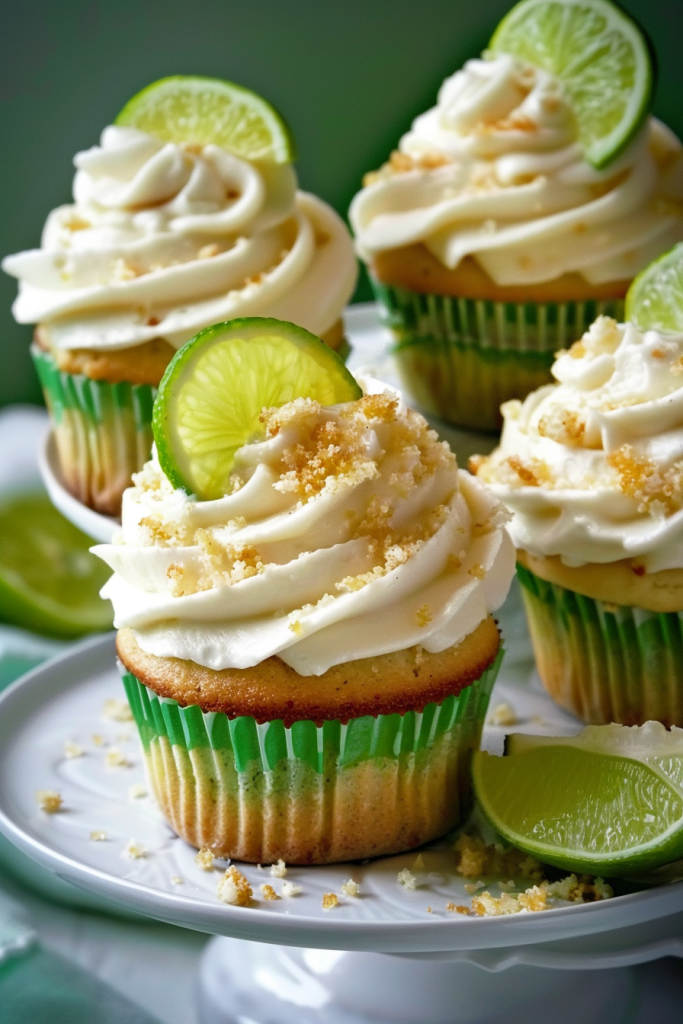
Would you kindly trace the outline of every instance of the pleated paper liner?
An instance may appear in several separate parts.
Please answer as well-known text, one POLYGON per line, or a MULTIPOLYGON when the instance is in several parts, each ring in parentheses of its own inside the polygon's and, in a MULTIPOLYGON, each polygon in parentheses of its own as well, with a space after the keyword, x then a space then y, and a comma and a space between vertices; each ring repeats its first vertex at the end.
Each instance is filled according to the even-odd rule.
POLYGON ((517 574, 520 581, 539 675, 546 689, 557 702, 587 723, 637 725, 656 719, 667 726, 683 726, 683 613, 659 613, 598 601, 544 580, 518 564, 517 574))
POLYGON ((152 409, 156 389, 149 385, 132 385, 125 382, 113 384, 60 370, 53 356, 34 345, 31 352, 41 382, 55 437, 61 472, 67 489, 81 502, 101 513, 114 516, 120 514, 122 493, 130 484, 132 474, 139 471, 150 456, 152 443, 152 409))
POLYGON ((615 300, 555 303, 513 303, 416 293, 371 279, 384 323, 393 331, 396 341, 392 350, 405 388, 425 411, 455 425, 478 430, 498 430, 501 425, 500 404, 512 398, 523 398, 538 387, 551 381, 550 369, 557 351, 571 346, 600 314, 623 318, 624 300, 615 300))
POLYGON ((478 746, 491 692, 502 658, 502 648, 492 666, 474 683, 439 704, 429 704, 420 712, 360 717, 346 723, 299 721, 286 728, 280 719, 260 724, 247 715, 229 719, 225 714, 204 712, 197 706, 180 707, 174 700, 161 698, 122 668, 123 682, 139 730, 152 787, 162 811, 172 828, 192 845, 213 850, 215 854, 253 862, 321 863, 363 858, 412 848, 447 831, 458 823, 470 807, 470 763, 472 750, 478 746))

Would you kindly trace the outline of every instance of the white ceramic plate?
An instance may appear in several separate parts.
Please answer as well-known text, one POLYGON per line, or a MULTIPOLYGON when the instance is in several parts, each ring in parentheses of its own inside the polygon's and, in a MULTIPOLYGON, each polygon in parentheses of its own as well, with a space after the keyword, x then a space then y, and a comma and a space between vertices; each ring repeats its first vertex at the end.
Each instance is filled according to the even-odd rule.
MULTIPOLYGON (((453 873, 453 856, 447 843, 434 843, 422 851, 424 866, 416 866, 416 852, 360 864, 290 868, 287 878, 304 888, 300 896, 245 908, 227 907, 216 898, 220 867, 204 873, 194 864, 195 850, 172 833, 150 798, 130 799, 129 788, 136 783, 147 785, 134 725, 102 718, 104 700, 123 696, 116 669, 113 635, 91 640, 24 677, 0 696, 0 828, 21 850, 65 880, 125 907, 169 922, 216 934, 291 945, 382 952, 422 953, 510 947, 562 940, 639 924, 683 911, 683 883, 675 883, 584 906, 566 906, 540 913, 497 918, 468 918, 446 911, 446 902, 469 903, 463 880, 453 873), (322 909, 322 893, 341 892, 341 882, 351 877, 361 884, 362 898, 340 897, 340 906, 327 912, 322 909), (35 801, 36 789, 56 789, 64 798, 64 811, 54 815, 43 814, 35 801), (418 875, 420 885, 409 892, 397 884, 397 872, 405 866, 418 875), (130 838, 147 847, 147 856, 129 861, 121 854, 130 838), (129 767, 107 768, 105 758, 114 746, 131 762, 129 767), (65 741, 77 742, 85 751, 85 756, 69 759, 64 754, 65 741), (92 830, 105 831, 105 841, 90 840, 92 830)), ((554 734, 576 732, 579 723, 558 708, 541 689, 534 672, 516 589, 501 616, 509 650, 491 705, 507 700, 519 715, 517 729, 554 734)), ((281 885, 266 869, 243 866, 258 899, 262 882, 281 885)), ((484 743, 492 750, 502 742, 502 729, 487 727, 484 743)))

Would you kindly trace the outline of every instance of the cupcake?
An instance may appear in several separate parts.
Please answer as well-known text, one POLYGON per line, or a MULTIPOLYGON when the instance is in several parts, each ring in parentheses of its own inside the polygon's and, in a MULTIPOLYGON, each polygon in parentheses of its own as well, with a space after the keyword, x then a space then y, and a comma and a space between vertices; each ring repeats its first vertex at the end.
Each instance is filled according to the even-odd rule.
MULTIPOLYGON (((469 763, 478 741, 502 652, 493 613, 505 599, 514 570, 514 551, 502 524, 507 514, 485 486, 458 467, 454 456, 421 416, 405 407, 395 393, 368 386, 364 395, 342 365, 359 397, 328 406, 306 396, 261 412, 260 431, 236 451, 221 496, 206 500, 172 484, 160 463, 169 464, 164 440, 158 432, 158 452, 124 493, 120 541, 93 549, 115 572, 103 591, 113 602, 124 683, 138 725, 153 790, 168 823, 185 841, 218 855, 256 862, 322 863, 399 852, 443 834, 459 822, 470 800, 469 763)), ((250 391, 240 377, 233 386, 242 395, 250 391)))
POLYGON ((100 144, 75 156, 74 202, 55 209, 47 219, 40 248, 5 258, 3 270, 19 279, 19 294, 13 308, 17 322, 36 324, 33 355, 51 417, 63 480, 73 495, 102 514, 119 515, 122 492, 150 456, 152 406, 156 388, 175 351, 204 326, 239 315, 280 316, 306 327, 340 350, 345 346, 341 313, 356 284, 356 262, 348 230, 334 211, 317 197, 298 190, 291 139, 275 111, 256 95, 216 80, 178 78, 157 83, 135 98, 102 134, 100 144), (193 96, 199 82, 201 103, 213 102, 217 110, 209 124, 177 116, 177 123, 161 123, 158 112, 172 110, 168 102, 193 96), (267 123, 271 149, 256 133, 245 141, 237 136, 229 115, 238 100, 253 117, 267 123))
MULTIPOLYGON (((442 84, 436 107, 418 117, 385 166, 367 176, 349 211, 359 254, 366 263, 384 320, 395 336, 394 352, 405 386, 424 410, 456 425, 483 430, 500 428, 500 403, 526 394, 549 380, 554 353, 574 342, 600 313, 623 319, 623 299, 634 274, 683 237, 683 164, 681 144, 667 127, 647 115, 649 92, 635 96, 638 81, 651 76, 647 46, 625 14, 613 11, 642 44, 643 75, 633 85, 632 119, 610 152, 585 137, 594 125, 586 121, 579 103, 592 95, 593 110, 614 100, 616 72, 606 85, 599 66, 606 53, 598 47, 581 61, 587 81, 578 84, 550 71, 559 33, 534 50, 544 26, 523 27, 530 4, 522 3, 500 25, 484 58, 472 60, 442 84)), ((573 5, 588 10, 592 2, 573 5)))
POLYGON ((600 316, 580 340, 559 355, 551 371, 558 383, 537 389, 522 403, 513 399, 503 407, 504 425, 500 446, 488 457, 473 460, 478 479, 487 482, 513 514, 509 529, 517 551, 517 565, 539 674, 546 689, 558 703, 588 723, 641 724, 650 720, 683 727, 683 334, 647 331, 600 316))

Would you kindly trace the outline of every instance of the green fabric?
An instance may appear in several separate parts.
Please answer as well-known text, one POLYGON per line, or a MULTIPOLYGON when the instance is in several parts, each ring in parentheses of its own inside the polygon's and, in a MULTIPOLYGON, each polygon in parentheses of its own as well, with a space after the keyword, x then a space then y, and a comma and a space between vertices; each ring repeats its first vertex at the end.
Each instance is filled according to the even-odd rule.
POLYGON ((34 947, 27 954, 10 958, 0 964, 0 1024, 156 1024, 158 1020, 133 1004, 110 987, 71 963, 47 951, 34 947))

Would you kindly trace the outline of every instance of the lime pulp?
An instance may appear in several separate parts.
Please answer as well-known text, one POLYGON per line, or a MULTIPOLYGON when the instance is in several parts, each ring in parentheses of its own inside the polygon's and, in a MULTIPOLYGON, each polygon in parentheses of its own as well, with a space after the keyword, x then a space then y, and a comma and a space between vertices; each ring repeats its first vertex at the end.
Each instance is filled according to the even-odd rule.
POLYGON ((510 54, 557 77, 576 117, 580 141, 587 160, 598 169, 609 165, 626 147, 638 132, 647 117, 653 97, 655 72, 654 52, 647 36, 626 12, 609 0, 521 0, 501 21, 489 44, 490 52, 510 54))
POLYGON ((214 144, 244 160, 289 163, 295 159, 295 147, 291 133, 285 121, 272 105, 252 91, 224 80, 197 76, 175 76, 160 80, 148 86, 131 99, 116 118, 116 125, 133 127, 166 141, 200 146, 214 144))
POLYGON ((590 726, 573 739, 509 736, 507 757, 497 757, 478 751, 473 760, 473 779, 477 799, 488 820, 510 843, 542 861, 566 870, 611 876, 632 874, 683 858, 683 730, 668 731, 658 723, 651 722, 642 727, 590 726))
POLYGON ((355 400, 362 396, 361 389, 339 356, 317 337, 291 323, 265 318, 242 318, 206 328, 177 352, 164 374, 154 403, 153 429, 160 466, 174 486, 207 501, 225 495, 237 448, 264 435, 260 417, 265 408, 278 407, 298 398, 309 398, 327 406, 355 400))
POLYGON ((35 631, 59 637, 75 637, 88 632, 108 630, 112 625, 111 605, 99 598, 99 592, 110 572, 88 551, 92 541, 59 514, 44 494, 21 494, 5 498, 0 503, 0 620, 35 631))

